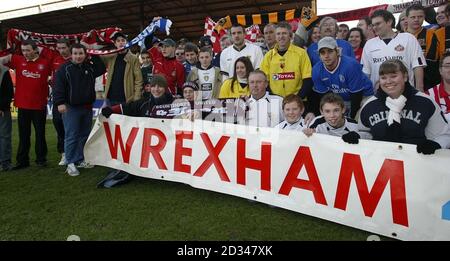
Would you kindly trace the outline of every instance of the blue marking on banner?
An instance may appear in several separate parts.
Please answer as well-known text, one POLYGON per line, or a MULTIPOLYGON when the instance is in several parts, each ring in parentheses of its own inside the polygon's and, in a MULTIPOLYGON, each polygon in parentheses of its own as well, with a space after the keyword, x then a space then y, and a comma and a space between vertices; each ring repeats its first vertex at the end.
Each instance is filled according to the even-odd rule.
POLYGON ((447 203, 443 205, 442 210, 442 219, 445 220, 450 220, 450 201, 447 202, 447 203))

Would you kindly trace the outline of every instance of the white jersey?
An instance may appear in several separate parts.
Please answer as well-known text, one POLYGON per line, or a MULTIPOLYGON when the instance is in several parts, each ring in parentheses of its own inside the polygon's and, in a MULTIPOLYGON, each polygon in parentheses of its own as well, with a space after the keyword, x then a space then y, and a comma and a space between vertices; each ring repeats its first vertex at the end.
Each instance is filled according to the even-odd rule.
POLYGON ((198 75, 199 87, 201 91, 203 101, 204 100, 211 99, 212 97, 212 92, 213 86, 216 80, 215 77, 215 67, 211 67, 211 68, 206 70, 198 69, 198 75))
POLYGON ((234 76, 234 64, 237 59, 243 56, 245 56, 249 58, 254 68, 254 69, 258 69, 263 59, 263 55, 262 51, 260 47, 250 43, 245 43, 245 46, 239 51, 232 45, 223 50, 220 56, 220 69, 224 74, 223 81, 234 76))
POLYGON ((345 134, 353 131, 358 132, 358 124, 355 120, 345 117, 345 122, 343 126, 339 128, 335 128, 333 127, 325 121, 325 119, 323 115, 322 115, 313 119, 311 123, 309 128, 315 129, 316 133, 326 134, 334 136, 342 137, 345 134))
POLYGON ((391 59, 398 59, 403 61, 408 69, 409 81, 412 86, 415 86, 414 81, 414 73, 413 69, 417 67, 425 67, 426 65, 425 59, 421 48, 416 38, 411 33, 398 33, 387 45, 381 38, 377 37, 373 38, 367 41, 364 47, 361 59, 361 63, 363 66, 363 73, 370 75, 370 79, 374 85, 376 84, 379 79, 379 66, 385 61, 391 59))
POLYGON ((275 95, 269 95, 267 91, 265 96, 257 100, 252 97, 247 101, 248 110, 246 114, 245 123, 247 125, 259 127, 273 127, 279 124, 284 118, 282 108, 282 104, 283 98, 279 96, 275 95))
POLYGON ((303 118, 300 118, 299 120, 293 123, 289 123, 285 120, 276 126, 275 127, 275 128, 287 130, 301 131, 307 127, 305 122, 303 118))

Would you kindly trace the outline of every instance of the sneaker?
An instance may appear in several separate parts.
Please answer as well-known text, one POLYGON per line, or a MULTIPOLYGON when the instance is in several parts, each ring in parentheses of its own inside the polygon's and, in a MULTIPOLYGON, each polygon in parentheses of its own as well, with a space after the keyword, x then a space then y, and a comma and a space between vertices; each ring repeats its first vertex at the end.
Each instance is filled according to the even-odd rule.
POLYGON ((69 174, 67 175, 74 176, 78 176, 80 173, 76 167, 74 163, 71 163, 67 165, 67 167, 66 172, 69 174))
POLYGON ((11 168, 11 170, 15 171, 16 170, 20 170, 26 168, 28 168, 30 166, 29 163, 21 163, 19 164, 18 164, 11 168))
POLYGON ((95 166, 93 165, 92 165, 89 163, 83 160, 84 161, 80 161, 82 162, 76 164, 76 167, 80 168, 84 168, 89 169, 87 168, 92 168, 95 166))
POLYGON ((59 163, 57 164, 60 166, 68 165, 67 164, 65 156, 65 153, 62 153, 61 159, 59 163))
POLYGON ((37 166, 42 167, 46 167, 47 165, 47 161, 37 161, 36 164, 37 166))
POLYGON ((12 165, 7 163, 8 164, 4 164, 0 166, 0 170, 1 172, 5 172, 10 170, 14 167, 12 165))

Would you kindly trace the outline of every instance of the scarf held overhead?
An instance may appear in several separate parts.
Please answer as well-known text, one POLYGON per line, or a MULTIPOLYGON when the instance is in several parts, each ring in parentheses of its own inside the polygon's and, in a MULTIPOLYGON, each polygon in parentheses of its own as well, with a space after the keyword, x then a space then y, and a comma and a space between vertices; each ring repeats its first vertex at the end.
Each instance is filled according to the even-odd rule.
POLYGON ((17 52, 20 47, 21 42, 27 39, 31 39, 37 42, 37 45, 53 49, 56 47, 56 43, 58 39, 64 38, 69 40, 70 44, 80 42, 87 45, 89 54, 94 54, 98 55, 116 53, 129 48, 133 45, 143 41, 148 36, 152 35, 156 29, 169 35, 172 22, 171 20, 162 18, 152 22, 137 36, 127 43, 124 48, 109 50, 100 50, 100 49, 113 45, 113 38, 115 34, 123 30, 117 27, 112 27, 98 30, 94 29, 86 33, 70 34, 48 34, 38 33, 17 29, 9 29, 7 37, 7 48, 17 52))

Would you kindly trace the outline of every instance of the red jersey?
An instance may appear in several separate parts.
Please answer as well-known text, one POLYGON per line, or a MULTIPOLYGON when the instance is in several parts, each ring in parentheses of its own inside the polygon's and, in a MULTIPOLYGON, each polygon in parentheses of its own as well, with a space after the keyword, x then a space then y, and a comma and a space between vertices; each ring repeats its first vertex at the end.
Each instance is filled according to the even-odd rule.
POLYGON ((57 55, 53 58, 52 63, 52 73, 55 74, 56 72, 62 64, 66 63, 66 62, 71 60, 71 59, 70 55, 67 59, 63 58, 61 55, 57 55))
POLYGON ((153 74, 160 74, 164 75, 168 83, 168 87, 169 91, 172 95, 176 95, 178 93, 182 94, 181 88, 184 83, 185 79, 185 75, 184 66, 174 58, 170 59, 164 57, 158 49, 157 47, 154 47, 149 50, 149 52, 153 62, 153 74))
POLYGON ((355 59, 359 62, 361 61, 361 59, 363 48, 360 47, 356 50, 354 50, 355 55, 355 59))
POLYGON ((48 93, 48 78, 51 74, 51 63, 49 60, 39 57, 34 61, 27 61, 24 56, 13 54, 10 62, 11 68, 16 70, 16 85, 14 99, 15 106, 19 108, 26 109, 41 110, 46 109, 48 93))
POLYGON ((51 71, 52 69, 52 86, 53 88, 56 78, 55 80, 56 75, 56 71, 59 69, 62 64, 66 63, 66 62, 71 60, 71 56, 68 57, 68 59, 63 58, 59 53, 58 53, 53 56, 51 67, 52 65, 51 71))

